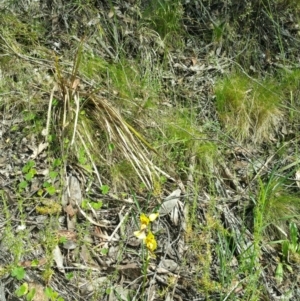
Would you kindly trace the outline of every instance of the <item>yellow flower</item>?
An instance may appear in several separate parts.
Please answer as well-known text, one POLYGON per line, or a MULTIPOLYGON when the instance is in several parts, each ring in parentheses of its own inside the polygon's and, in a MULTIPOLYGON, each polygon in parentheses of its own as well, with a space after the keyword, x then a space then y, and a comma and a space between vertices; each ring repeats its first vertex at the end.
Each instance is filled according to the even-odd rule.
POLYGON ((153 213, 149 215, 149 219, 152 223, 159 215, 159 213, 153 213))
POLYGON ((141 230, 146 229, 150 222, 150 220, 146 215, 142 213, 140 216, 141 228, 140 226, 141 230))
POLYGON ((154 236, 150 230, 149 231, 150 226, 148 225, 158 217, 159 213, 153 213, 149 215, 149 217, 142 213, 140 216, 140 221, 141 225, 140 226, 140 230, 134 232, 134 235, 138 238, 143 240, 145 245, 151 253, 157 248, 157 243, 154 236))
POLYGON ((140 216, 140 224, 141 222, 140 230, 143 230, 147 228, 150 222, 154 221, 158 216, 160 214, 156 213, 153 213, 148 216, 150 217, 146 216, 143 212, 140 216))
POLYGON ((135 231, 134 234, 137 238, 141 239, 145 239, 146 237, 146 233, 144 228, 143 230, 135 231))
POLYGON ((145 239, 144 238, 144 243, 145 243, 149 251, 152 252, 157 249, 157 243, 155 237, 152 233, 153 232, 149 231, 145 239))

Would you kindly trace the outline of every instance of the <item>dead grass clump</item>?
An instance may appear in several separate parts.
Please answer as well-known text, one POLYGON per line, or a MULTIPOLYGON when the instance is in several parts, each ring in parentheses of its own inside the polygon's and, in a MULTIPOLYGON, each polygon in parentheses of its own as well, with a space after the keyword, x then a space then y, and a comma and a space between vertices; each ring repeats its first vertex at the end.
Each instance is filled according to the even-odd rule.
MULTIPOLYGON (((81 89, 80 80, 77 76, 77 72, 80 64, 81 54, 79 50, 74 61, 74 66, 70 78, 64 77, 59 65, 56 66, 57 75, 58 91, 56 94, 57 103, 56 107, 52 107, 53 94, 49 105, 48 122, 48 131, 51 116, 55 116, 52 122, 56 135, 60 140, 62 155, 66 159, 74 157, 78 159, 79 149, 84 150, 85 154, 101 185, 103 184, 97 166, 107 166, 111 166, 119 162, 128 162, 132 168, 131 172, 137 176, 133 182, 133 175, 120 177, 124 180, 126 178, 131 180, 130 187, 135 187, 143 183, 147 189, 152 189, 153 185, 153 178, 158 178, 158 173, 156 167, 151 161, 149 152, 155 152, 154 148, 146 141, 136 128, 128 123, 110 101, 94 92, 87 92, 81 89)), ((106 174, 106 177, 110 178, 111 174, 106 174)), ((114 169, 119 171, 124 169, 114 169)))

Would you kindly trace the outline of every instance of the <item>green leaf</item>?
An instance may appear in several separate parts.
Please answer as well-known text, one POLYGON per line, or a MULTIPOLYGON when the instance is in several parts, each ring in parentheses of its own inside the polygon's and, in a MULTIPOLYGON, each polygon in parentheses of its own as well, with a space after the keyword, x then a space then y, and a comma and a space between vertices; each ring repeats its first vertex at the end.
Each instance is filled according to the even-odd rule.
POLYGON ((279 284, 282 283, 283 279, 283 265, 280 261, 280 263, 278 263, 275 273, 275 278, 279 284))
POLYGON ((298 240, 298 230, 297 225, 293 222, 291 222, 289 226, 291 241, 292 244, 294 248, 298 248, 295 246, 297 246, 298 240))
POLYGON ((46 182, 44 182, 43 185, 44 188, 46 188, 52 185, 50 184, 52 183, 46 182))
POLYGON ((53 97, 52 105, 53 107, 57 106, 59 102, 58 99, 54 98, 53 97))
POLYGON ((13 125, 15 126, 12 126, 10 130, 12 131, 16 131, 20 129, 19 128, 17 125, 13 125))
POLYGON ((88 209, 89 207, 88 208, 89 200, 87 199, 83 199, 81 205, 82 209, 88 209))
POLYGON ((26 174, 25 177, 26 181, 31 181, 33 177, 34 176, 30 173, 26 174))
POLYGON ((108 146, 110 152, 112 152, 113 151, 115 147, 114 144, 110 143, 108 146))
POLYGON ((74 273, 72 272, 68 273, 66 273, 65 276, 67 280, 71 280, 74 276, 74 273))
POLYGON ((56 188, 54 186, 50 186, 46 188, 46 190, 50 195, 54 195, 56 192, 56 188))
POLYGON ((18 280, 22 280, 25 276, 25 271, 23 267, 15 267, 11 272, 11 276, 16 278, 18 280))
POLYGON ((31 181, 34 176, 35 176, 37 172, 36 169, 30 169, 28 173, 25 175, 25 179, 28 181, 31 181))
POLYGON ((28 185, 29 184, 25 181, 21 181, 18 186, 19 186, 20 189, 25 189, 28 185))
POLYGON ((53 140, 55 140, 54 136, 55 137, 56 136, 52 135, 49 134, 47 139, 50 144, 53 140))
POLYGON ((93 209, 98 210, 103 207, 103 203, 102 201, 94 202, 90 201, 92 200, 87 199, 83 199, 82 204, 81 202, 81 207, 86 210, 90 209, 90 205, 93 209))
POLYGON ((102 248, 100 251, 101 254, 103 255, 107 255, 109 250, 108 248, 102 248))
POLYGON ((39 189, 37 193, 39 195, 37 196, 42 196, 44 192, 43 189, 39 189))
POLYGON ((23 174, 24 173, 28 173, 30 170, 35 164, 36 163, 32 160, 29 160, 26 164, 22 169, 23 174))
POLYGON ((26 282, 22 284, 15 292, 18 297, 25 296, 23 295, 27 294, 28 290, 28 282, 27 284, 26 282))
POLYGON ((35 295, 36 291, 35 287, 34 289, 33 287, 28 293, 26 296, 26 300, 28 301, 32 301, 35 295))
POLYGON ((53 168, 59 167, 60 166, 62 162, 61 159, 55 159, 53 162, 53 168))
POLYGON ((32 112, 24 111, 26 112, 23 112, 25 122, 26 121, 31 121, 31 120, 35 119, 36 116, 37 115, 32 112))
POLYGON ((108 193, 110 189, 108 185, 102 185, 100 188, 100 189, 103 195, 104 193, 104 195, 108 194, 108 193))
POLYGON ((290 244, 288 240, 284 240, 282 243, 282 253, 285 260, 288 260, 290 244))
POLYGON ((67 242, 67 238, 65 236, 62 236, 61 238, 60 236, 59 243, 66 243, 67 242))
POLYGON ((50 173, 49 171, 49 176, 52 180, 56 178, 58 174, 59 173, 55 171, 51 171, 50 173))
POLYGON ((24 189, 28 186, 28 182, 26 181, 21 181, 18 185, 20 189, 24 189))
POLYGON ((46 287, 44 291, 46 296, 52 300, 54 300, 58 297, 58 293, 54 291, 51 287, 46 287))
POLYGON ((102 208, 103 204, 102 201, 98 201, 100 202, 91 202, 92 209, 93 208, 96 210, 100 210, 98 209, 102 208))
POLYGON ((37 267, 39 264, 39 260, 37 259, 35 259, 31 261, 31 267, 37 267))

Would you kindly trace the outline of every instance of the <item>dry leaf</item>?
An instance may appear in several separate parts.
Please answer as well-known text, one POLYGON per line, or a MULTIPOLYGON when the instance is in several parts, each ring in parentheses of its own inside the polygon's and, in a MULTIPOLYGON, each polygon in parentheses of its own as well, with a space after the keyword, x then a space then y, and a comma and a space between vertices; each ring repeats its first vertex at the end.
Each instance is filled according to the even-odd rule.
POLYGON ((73 205, 73 207, 76 207, 77 203, 80 206, 82 202, 82 194, 80 184, 77 178, 73 176, 70 177, 69 188, 69 199, 70 199, 69 203, 73 205))
POLYGON ((295 177, 297 186, 300 188, 300 169, 296 171, 295 177))
POLYGON ((174 208, 177 204, 180 198, 181 191, 182 190, 178 189, 174 191, 173 191, 165 200, 162 205, 159 211, 159 215, 162 216, 169 214, 174 208))
POLYGON ((111 10, 108 14, 108 17, 111 18, 114 16, 114 11, 111 10))
POLYGON ((174 224, 175 225, 177 226, 178 224, 179 218, 178 203, 178 201, 176 205, 171 212, 171 220, 174 224))
POLYGON ((160 265, 163 268, 169 271, 170 272, 176 272, 177 268, 178 270, 178 265, 174 260, 168 259, 162 259, 160 265))
POLYGON ((63 257, 60 249, 58 245, 57 244, 52 252, 53 256, 53 258, 56 264, 59 271, 64 273, 63 257))
POLYGON ((68 205, 64 207, 64 211, 72 218, 73 216, 77 214, 78 210, 73 208, 73 206, 69 204, 70 205, 68 205))
POLYGON ((29 157, 32 159, 34 159, 48 147, 48 143, 47 142, 45 143, 41 143, 37 146, 39 147, 32 146, 28 146, 33 152, 33 154, 29 157))
POLYGON ((78 86, 80 84, 80 80, 77 78, 73 81, 72 85, 72 89, 74 89, 75 90, 78 86))

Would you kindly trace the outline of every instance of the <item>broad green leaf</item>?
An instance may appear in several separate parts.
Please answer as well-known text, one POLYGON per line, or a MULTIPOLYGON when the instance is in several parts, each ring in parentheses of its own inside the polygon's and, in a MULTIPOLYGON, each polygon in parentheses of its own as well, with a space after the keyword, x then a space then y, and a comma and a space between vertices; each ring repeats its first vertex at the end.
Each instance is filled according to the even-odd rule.
POLYGON ((22 280, 25 276, 25 271, 23 267, 16 267, 12 270, 11 275, 14 277, 18 280, 22 280))
POLYGON ((28 186, 28 182, 26 181, 21 181, 18 186, 19 186, 20 189, 24 189, 28 186))
POLYGON ((26 295, 28 291, 28 282, 27 284, 26 282, 22 284, 15 292, 18 297, 20 297, 26 295))
POLYGON ((32 301, 35 295, 36 291, 35 287, 34 289, 33 287, 28 293, 26 296, 26 300, 28 301, 32 301))
POLYGON ((108 185, 102 185, 100 188, 100 189, 103 195, 104 193, 104 195, 108 194, 108 193, 110 189, 108 185))
POLYGON ((56 192, 56 188, 54 186, 50 186, 46 188, 46 190, 50 195, 54 195, 56 192))

